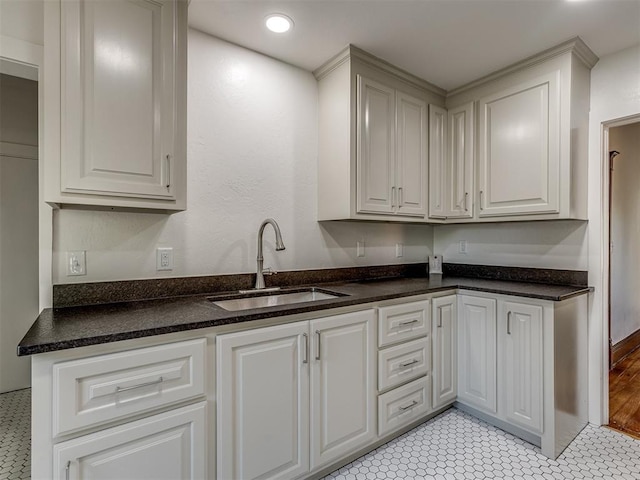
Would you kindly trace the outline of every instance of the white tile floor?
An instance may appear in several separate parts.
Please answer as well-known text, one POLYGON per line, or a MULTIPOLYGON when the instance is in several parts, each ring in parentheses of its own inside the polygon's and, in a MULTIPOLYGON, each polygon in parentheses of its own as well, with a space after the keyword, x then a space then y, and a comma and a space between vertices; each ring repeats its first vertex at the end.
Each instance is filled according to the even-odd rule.
MULTIPOLYGON (((555 462, 541 455, 539 449, 458 410, 451 409, 324 478, 328 480, 423 479, 443 480, 502 479, 536 480, 605 478, 619 480, 640 480, 640 441, 604 427, 588 425, 555 462)), ((27 389, 0 395, 0 480, 30 479, 30 412, 31 390, 27 389)))
POLYGON ((0 395, 0 480, 7 480, 30 479, 31 458, 30 449, 31 433, 30 429, 31 407, 31 389, 24 389, 0 395))
POLYGON ((424 479, 443 480, 492 479, 496 478, 534 480, 605 478, 619 480, 640 480, 640 441, 604 427, 587 426, 555 462, 540 454, 540 449, 456 409, 450 409, 437 417, 327 476, 325 480, 424 479))

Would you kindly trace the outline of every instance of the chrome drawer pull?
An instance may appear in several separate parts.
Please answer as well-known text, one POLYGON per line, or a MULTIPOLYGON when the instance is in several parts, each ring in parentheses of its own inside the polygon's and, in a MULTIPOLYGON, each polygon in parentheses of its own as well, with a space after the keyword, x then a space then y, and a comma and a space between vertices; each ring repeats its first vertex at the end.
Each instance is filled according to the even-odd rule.
POLYGON ((507 334, 510 335, 511 335, 511 316, 512 312, 510 310, 507 315, 507 334))
POLYGON ((304 364, 308 363, 309 346, 308 339, 308 335, 305 333, 303 333, 304 341, 304 355, 303 362, 304 364))
POLYGON ((316 360, 320 360, 321 354, 321 335, 320 331, 316 330, 315 332, 317 340, 316 347, 316 354, 315 358, 316 360))
POLYGON ((404 326, 416 323, 418 323, 418 320, 416 319, 408 321, 402 322, 401 322, 397 325, 402 326, 404 326))
POLYGON ((399 408, 400 411, 404 411, 409 409, 417 405, 419 403, 415 400, 408 405, 399 407, 399 408))
POLYGON ((70 476, 70 469, 71 461, 68 461, 65 468, 65 480, 69 480, 70 476))
POLYGON ((128 391, 132 390, 149 386, 161 384, 165 381, 161 375, 158 379, 153 381, 136 385, 125 387, 116 386, 116 393, 119 393, 128 391))
POLYGON ((419 363, 419 360, 415 359, 411 359, 413 360, 403 363, 400 364, 400 367, 405 368, 406 368, 412 365, 419 363))

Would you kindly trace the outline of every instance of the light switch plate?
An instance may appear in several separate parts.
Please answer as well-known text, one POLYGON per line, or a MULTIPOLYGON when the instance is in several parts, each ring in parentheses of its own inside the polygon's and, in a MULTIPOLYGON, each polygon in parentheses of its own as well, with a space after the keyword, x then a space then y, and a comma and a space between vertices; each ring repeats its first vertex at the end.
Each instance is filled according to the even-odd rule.
POLYGON ((68 251, 67 254, 67 276, 79 276, 86 275, 86 251, 68 251))

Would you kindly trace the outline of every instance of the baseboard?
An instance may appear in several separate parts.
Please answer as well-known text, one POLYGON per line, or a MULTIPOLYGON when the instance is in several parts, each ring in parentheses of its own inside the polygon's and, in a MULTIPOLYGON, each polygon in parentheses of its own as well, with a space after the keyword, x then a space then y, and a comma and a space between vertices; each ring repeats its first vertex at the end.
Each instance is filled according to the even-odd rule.
POLYGON ((612 346, 611 355, 612 367, 631 353, 639 347, 640 347, 640 329, 616 344, 612 346))

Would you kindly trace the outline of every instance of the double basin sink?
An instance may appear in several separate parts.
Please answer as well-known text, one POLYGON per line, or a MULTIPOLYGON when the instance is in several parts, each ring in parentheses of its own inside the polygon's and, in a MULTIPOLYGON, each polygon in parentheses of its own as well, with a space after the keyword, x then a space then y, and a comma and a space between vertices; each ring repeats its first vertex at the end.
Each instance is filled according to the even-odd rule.
POLYGON ((345 294, 339 293, 328 290, 315 287, 307 287, 288 290, 273 289, 257 290, 241 291, 235 294, 221 295, 206 298, 217 306, 228 311, 239 311, 277 306, 281 306, 300 303, 314 302, 348 296, 345 294))

